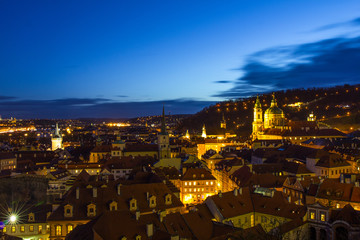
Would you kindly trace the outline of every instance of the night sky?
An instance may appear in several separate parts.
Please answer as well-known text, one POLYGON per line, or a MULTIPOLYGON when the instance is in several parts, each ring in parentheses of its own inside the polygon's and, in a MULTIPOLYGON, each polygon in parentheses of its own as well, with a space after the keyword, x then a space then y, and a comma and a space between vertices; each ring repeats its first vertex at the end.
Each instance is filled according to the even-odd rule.
POLYGON ((72 1, 0 0, 0 114, 4 119, 12 116, 18 118, 77 118, 82 117, 117 118, 160 114, 163 103, 170 114, 185 113, 194 113, 214 102, 284 89, 293 88, 321 87, 360 83, 360 0, 290 0, 236 0, 176 1, 128 0, 104 1, 80 0, 72 1))

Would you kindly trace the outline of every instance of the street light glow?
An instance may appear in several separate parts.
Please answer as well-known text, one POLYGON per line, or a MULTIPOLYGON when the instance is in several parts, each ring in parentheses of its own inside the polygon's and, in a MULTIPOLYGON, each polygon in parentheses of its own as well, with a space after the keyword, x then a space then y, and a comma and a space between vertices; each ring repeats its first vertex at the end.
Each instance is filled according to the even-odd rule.
POLYGON ((17 216, 13 214, 11 216, 10 214, 9 220, 11 224, 12 222, 12 224, 16 223, 17 219, 17 216))

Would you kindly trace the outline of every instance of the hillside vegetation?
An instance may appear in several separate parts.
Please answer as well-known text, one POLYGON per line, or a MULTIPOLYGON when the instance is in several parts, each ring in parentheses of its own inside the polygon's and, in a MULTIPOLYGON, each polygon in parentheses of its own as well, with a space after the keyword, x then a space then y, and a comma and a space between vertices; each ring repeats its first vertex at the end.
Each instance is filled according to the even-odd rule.
MULTIPOLYGON (((318 120, 337 128, 343 131, 350 132, 360 127, 360 85, 346 85, 327 88, 295 89, 274 92, 279 106, 283 109, 286 119, 291 121, 300 120, 306 120, 307 116, 312 112, 315 114, 318 120)), ((208 134, 221 132, 220 126, 220 122, 224 115, 227 123, 227 130, 233 131, 242 137, 251 134, 251 126, 253 118, 253 108, 256 100, 256 96, 247 98, 243 98, 221 102, 205 108, 201 111, 189 117, 182 120, 178 127, 182 131, 188 130, 192 133, 199 133, 205 123, 208 134)), ((262 104, 263 112, 271 105, 272 93, 259 95, 262 104)))

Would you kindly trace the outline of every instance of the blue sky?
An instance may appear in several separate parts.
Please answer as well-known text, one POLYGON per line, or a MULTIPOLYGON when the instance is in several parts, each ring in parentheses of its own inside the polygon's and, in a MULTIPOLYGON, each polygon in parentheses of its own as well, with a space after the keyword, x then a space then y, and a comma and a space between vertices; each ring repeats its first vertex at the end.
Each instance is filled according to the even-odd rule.
POLYGON ((360 5, 358 0, 316 0, 290 1, 286 0, 220 1, 124 1, 39 1, 1 0, 0 5, 0 114, 4 117, 14 116, 19 118, 130 117, 160 113, 163 102, 171 113, 193 113, 214 102, 275 90, 299 87, 328 86, 338 83, 359 83, 359 67, 360 5))

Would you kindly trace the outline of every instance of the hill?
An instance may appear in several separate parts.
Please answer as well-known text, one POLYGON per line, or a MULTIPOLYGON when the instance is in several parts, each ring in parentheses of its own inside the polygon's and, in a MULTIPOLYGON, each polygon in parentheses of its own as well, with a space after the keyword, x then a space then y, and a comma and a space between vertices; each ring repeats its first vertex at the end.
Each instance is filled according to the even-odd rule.
MULTIPOLYGON (((318 120, 346 132, 350 132, 360 127, 360 85, 345 85, 340 86, 325 88, 293 89, 275 92, 275 94, 279 107, 283 109, 285 114, 286 119, 291 121, 298 120, 305 120, 312 111, 318 120)), ((221 132, 220 122, 223 117, 226 119, 227 126, 227 130, 231 130, 241 136, 246 136, 250 134, 252 130, 253 112, 256 96, 247 98, 243 98, 221 102, 210 106, 191 116, 182 120, 178 127, 179 130, 184 131, 188 130, 192 133, 199 133, 203 125, 205 123, 208 134, 221 132)), ((272 93, 259 95, 263 111, 271 105, 272 93)))

